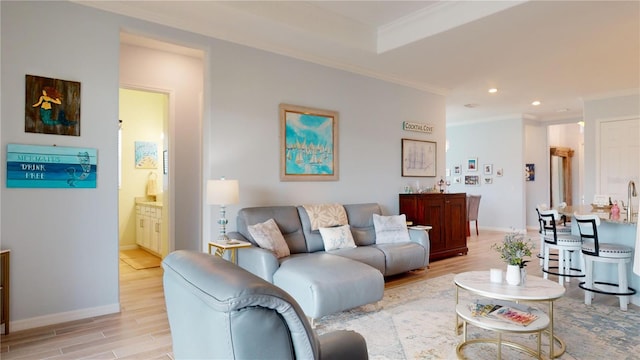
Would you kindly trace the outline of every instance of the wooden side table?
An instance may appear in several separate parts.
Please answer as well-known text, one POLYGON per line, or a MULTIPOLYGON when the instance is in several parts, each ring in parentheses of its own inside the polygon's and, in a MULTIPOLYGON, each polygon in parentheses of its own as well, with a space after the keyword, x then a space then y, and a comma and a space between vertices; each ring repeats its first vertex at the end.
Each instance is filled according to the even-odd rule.
POLYGON ((232 239, 224 242, 208 242, 208 251, 211 255, 212 251, 212 248, 216 248, 214 254, 217 256, 224 257, 225 252, 228 250, 230 251, 230 261, 237 264, 237 249, 242 248, 250 247, 253 245, 248 242, 237 240, 232 239))
POLYGON ((2 250, 0 253, 0 298, 1 304, 0 309, 0 324, 4 324, 4 335, 9 335, 10 311, 9 305, 10 287, 10 250, 2 250))

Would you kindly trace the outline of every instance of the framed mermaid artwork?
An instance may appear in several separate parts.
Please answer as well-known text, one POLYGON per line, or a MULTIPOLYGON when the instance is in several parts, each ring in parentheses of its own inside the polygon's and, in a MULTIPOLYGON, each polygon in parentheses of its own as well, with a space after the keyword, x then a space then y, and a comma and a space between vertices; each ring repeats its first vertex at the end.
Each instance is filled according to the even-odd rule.
POLYGON ((25 132, 75 136, 80 136, 80 99, 81 93, 80 82, 57 79, 31 75, 26 75, 25 82, 25 132))

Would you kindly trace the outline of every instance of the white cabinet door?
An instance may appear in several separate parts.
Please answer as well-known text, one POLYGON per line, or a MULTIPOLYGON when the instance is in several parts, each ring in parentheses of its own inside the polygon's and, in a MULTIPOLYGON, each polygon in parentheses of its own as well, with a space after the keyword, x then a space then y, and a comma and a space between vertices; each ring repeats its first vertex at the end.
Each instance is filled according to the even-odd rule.
MULTIPOLYGON (((629 120, 603 121, 600 124, 599 135, 599 141, 600 149, 599 153, 600 175, 599 194, 609 195, 614 200, 623 200, 626 204, 628 196, 627 190, 629 181, 632 180, 638 185, 640 174, 640 119, 627 119, 629 120)), ((637 205, 634 200, 634 206, 637 205)))
POLYGON ((160 253, 161 235, 161 220, 157 218, 150 218, 150 237, 149 249, 157 253, 160 253))
POLYGON ((162 237, 161 233, 162 229, 162 225, 161 221, 162 217, 162 210, 158 207, 142 205, 136 205, 136 244, 159 254, 160 250, 162 237))

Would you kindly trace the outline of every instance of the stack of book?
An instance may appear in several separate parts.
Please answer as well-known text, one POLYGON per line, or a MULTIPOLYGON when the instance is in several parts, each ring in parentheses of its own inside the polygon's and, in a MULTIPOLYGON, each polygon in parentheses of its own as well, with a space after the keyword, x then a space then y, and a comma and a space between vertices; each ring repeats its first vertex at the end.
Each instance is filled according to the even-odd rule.
POLYGON ((523 326, 527 326, 538 318, 538 316, 532 313, 532 309, 522 305, 510 302, 505 302, 493 300, 477 300, 473 303, 469 304, 469 308, 471 312, 472 316, 478 316, 490 318, 507 322, 523 326))

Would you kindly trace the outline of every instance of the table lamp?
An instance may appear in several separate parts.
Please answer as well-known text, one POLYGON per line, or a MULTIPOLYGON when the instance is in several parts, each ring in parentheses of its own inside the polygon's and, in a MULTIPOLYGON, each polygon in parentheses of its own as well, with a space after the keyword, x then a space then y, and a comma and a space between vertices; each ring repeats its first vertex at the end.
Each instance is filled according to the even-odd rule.
POLYGON ((218 221, 220 228, 219 235, 217 241, 222 242, 227 242, 229 239, 226 233, 226 225, 228 221, 225 216, 226 212, 226 205, 235 204, 239 202, 239 188, 237 180, 227 180, 223 177, 218 180, 208 180, 207 185, 207 203, 213 205, 220 205, 220 218, 218 221))

